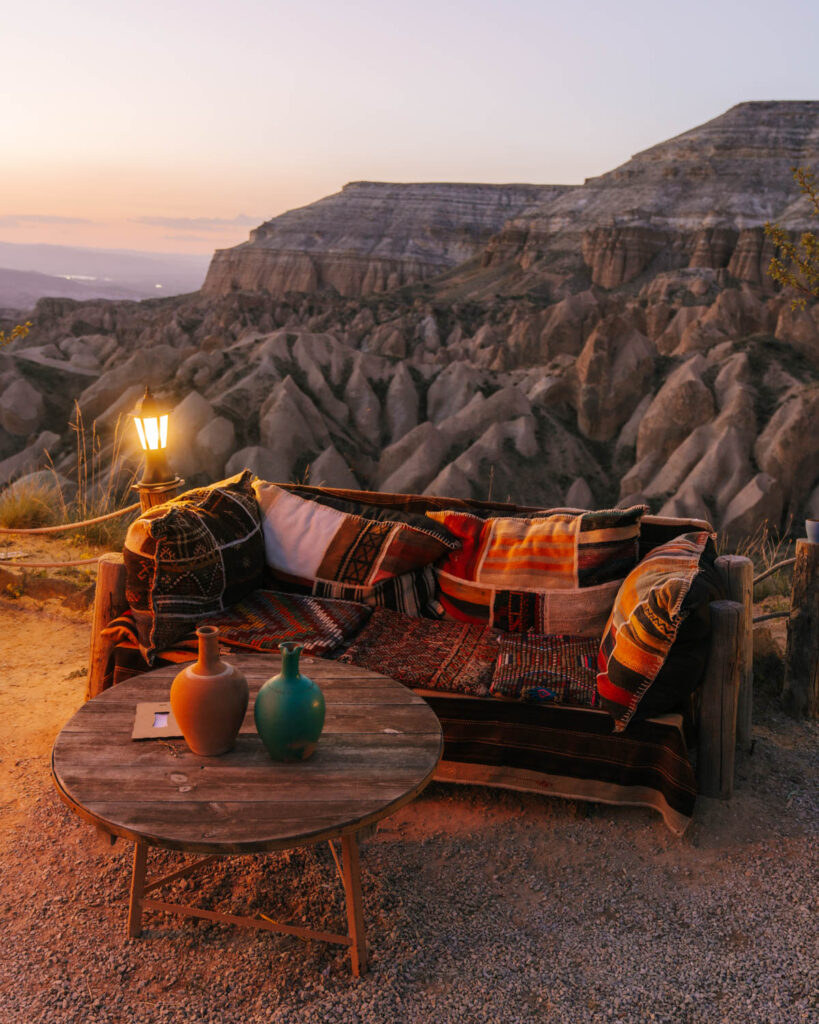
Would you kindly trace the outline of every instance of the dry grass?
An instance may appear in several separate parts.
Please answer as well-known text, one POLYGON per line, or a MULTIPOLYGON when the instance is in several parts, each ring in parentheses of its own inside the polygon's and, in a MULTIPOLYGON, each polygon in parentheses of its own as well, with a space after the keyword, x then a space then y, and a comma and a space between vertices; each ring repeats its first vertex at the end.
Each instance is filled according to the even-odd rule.
MULTIPOLYGON (((774 528, 765 520, 753 534, 738 545, 736 553, 750 558, 754 565, 754 576, 759 575, 786 559, 793 557, 795 550, 795 545, 790 533, 792 523, 788 522, 782 532, 774 528)), ((789 597, 792 589, 792 566, 787 566, 761 581, 754 589, 754 599, 759 602, 769 597, 789 597)))
POLYGON ((0 527, 8 529, 27 529, 50 525, 57 521, 58 515, 55 506, 55 497, 58 492, 54 486, 41 480, 7 488, 0 495, 0 527))
MULTIPOLYGON (((80 408, 75 405, 75 419, 69 425, 76 435, 75 492, 72 498, 67 497, 64 485, 65 481, 53 464, 50 455, 46 453, 51 478, 41 475, 35 480, 15 484, 0 492, 0 526, 11 529, 34 529, 42 526, 85 522, 133 504, 134 498, 130 489, 135 477, 135 471, 124 455, 121 422, 117 421, 112 442, 104 445, 94 421, 89 428, 85 425, 80 408)), ((77 529, 72 535, 78 540, 110 548, 121 548, 130 518, 125 516, 77 529)))

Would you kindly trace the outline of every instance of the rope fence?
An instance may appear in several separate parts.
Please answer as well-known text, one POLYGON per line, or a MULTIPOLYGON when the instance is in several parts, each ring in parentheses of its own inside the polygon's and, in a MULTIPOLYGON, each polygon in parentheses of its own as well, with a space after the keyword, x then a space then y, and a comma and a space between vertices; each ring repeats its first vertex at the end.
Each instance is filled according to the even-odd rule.
MULTIPOLYGON (((141 503, 137 502, 116 511, 86 520, 46 527, 32 528, 6 528, 0 527, 0 534, 7 535, 46 535, 55 534, 96 524, 130 513, 141 508, 141 503)), ((2 567, 7 566, 20 569, 61 568, 97 564, 102 555, 91 558, 57 562, 3 561, 2 567)))
MULTIPOLYGON (((781 570, 793 566, 796 562, 796 558, 792 557, 781 561, 770 567, 753 579, 754 586, 781 570)), ((789 617, 790 611, 781 611, 779 612, 773 612, 754 617, 752 621, 753 625, 767 621, 785 618, 789 617)))

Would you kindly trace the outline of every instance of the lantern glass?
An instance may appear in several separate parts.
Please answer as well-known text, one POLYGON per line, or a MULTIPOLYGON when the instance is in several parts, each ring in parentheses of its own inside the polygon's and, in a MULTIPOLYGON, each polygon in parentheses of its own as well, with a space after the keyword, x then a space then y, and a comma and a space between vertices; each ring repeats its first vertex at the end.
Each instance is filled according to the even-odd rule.
POLYGON ((143 450, 150 451, 164 450, 167 446, 168 428, 168 414, 157 416, 138 416, 134 417, 135 424, 141 445, 143 450))

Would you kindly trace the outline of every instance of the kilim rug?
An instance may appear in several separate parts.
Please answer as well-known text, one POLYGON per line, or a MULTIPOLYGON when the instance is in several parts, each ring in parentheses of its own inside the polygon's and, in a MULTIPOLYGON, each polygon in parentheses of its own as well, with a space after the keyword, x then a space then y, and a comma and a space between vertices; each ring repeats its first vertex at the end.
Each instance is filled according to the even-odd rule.
POLYGON ((305 652, 317 657, 325 657, 358 632, 367 621, 372 611, 370 607, 353 602, 259 590, 237 603, 230 609, 207 617, 207 623, 218 628, 220 641, 230 646, 263 651, 277 650, 280 642, 291 641, 303 644, 305 652))
POLYGON ((491 695, 534 701, 551 702, 591 708, 597 706, 596 681, 599 640, 575 636, 555 636, 533 633, 503 633, 500 640, 498 661, 490 688, 491 695))
POLYGON ((378 672, 410 686, 482 696, 488 693, 498 649, 499 631, 476 625, 409 617, 385 608, 375 608, 369 622, 337 660, 378 672))

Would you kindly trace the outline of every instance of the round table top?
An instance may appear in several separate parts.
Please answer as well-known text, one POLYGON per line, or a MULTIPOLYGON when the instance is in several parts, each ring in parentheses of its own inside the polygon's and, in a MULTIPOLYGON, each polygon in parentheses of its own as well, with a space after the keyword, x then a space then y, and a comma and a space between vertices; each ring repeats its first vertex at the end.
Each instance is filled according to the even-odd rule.
POLYGON ((52 774, 60 796, 82 817, 119 836, 167 848, 204 853, 251 853, 285 848, 350 833, 385 816, 415 797, 432 777, 442 753, 442 734, 438 719, 423 699, 401 684, 365 669, 336 662, 302 658, 302 671, 321 686, 326 700, 326 722, 313 756, 305 762, 274 763, 255 730, 252 704, 261 684, 281 670, 279 654, 240 653, 226 656, 248 679, 251 700, 234 751, 209 758, 193 754, 182 739, 131 740, 136 703, 169 701, 170 685, 181 666, 164 667, 120 683, 82 706, 58 734, 52 753, 52 774))

